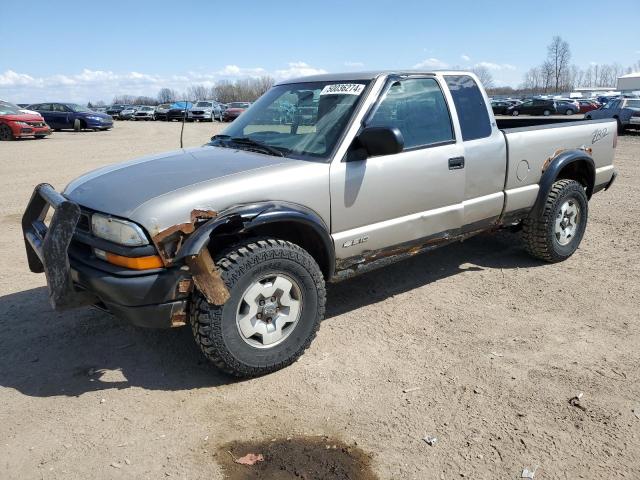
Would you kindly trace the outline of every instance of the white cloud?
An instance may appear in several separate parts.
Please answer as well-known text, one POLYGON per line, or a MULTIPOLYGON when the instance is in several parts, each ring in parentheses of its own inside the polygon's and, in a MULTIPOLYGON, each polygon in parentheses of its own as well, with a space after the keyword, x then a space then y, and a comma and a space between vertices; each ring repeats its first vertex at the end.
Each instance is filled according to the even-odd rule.
POLYGON ((436 58, 431 57, 424 60, 418 63, 413 66, 414 69, 444 69, 449 67, 448 64, 436 58))
POLYGON ((285 79, 289 78, 306 76, 327 73, 327 71, 323 69, 313 67, 304 62, 298 61, 300 62, 290 62, 287 69, 276 70, 273 75, 276 78, 280 78, 285 79))
POLYGON ((102 100, 109 102, 114 96, 123 94, 155 96, 160 88, 166 87, 182 91, 186 90, 189 85, 200 84, 210 87, 224 79, 231 80, 269 75, 279 79, 326 73, 324 69, 314 67, 304 62, 290 62, 285 69, 269 71, 261 67, 241 67, 237 65, 226 65, 220 70, 209 72, 198 72, 190 71, 178 74, 166 75, 158 75, 134 71, 121 73, 110 71, 85 69, 76 74, 55 74, 39 77, 8 70, 0 74, 0 99, 12 101, 16 103, 27 103, 51 100, 85 102, 89 100, 102 100))
POLYGON ((490 70, 502 71, 503 70, 516 70, 517 68, 513 65, 505 63, 504 64, 500 64, 489 62, 482 61, 484 62, 475 63, 474 67, 482 67, 486 68, 490 70))
POLYGON ((462 54, 461 57, 462 60, 466 61, 470 61, 471 59, 468 55, 464 54, 462 54))
POLYGON ((346 67, 353 68, 360 68, 364 66, 364 63, 355 61, 346 61, 342 64, 346 67))

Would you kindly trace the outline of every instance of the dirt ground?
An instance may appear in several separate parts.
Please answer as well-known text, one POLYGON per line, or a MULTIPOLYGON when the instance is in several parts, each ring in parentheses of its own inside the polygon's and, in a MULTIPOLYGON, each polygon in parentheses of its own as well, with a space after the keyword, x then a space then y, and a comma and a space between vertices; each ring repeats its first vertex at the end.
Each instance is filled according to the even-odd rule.
MULTIPOLYGON (((327 317, 309 351, 295 365, 263 378, 237 382, 217 373, 204 362, 187 328, 154 332, 125 325, 103 313, 88 308, 55 314, 48 305, 44 276, 28 272, 19 222, 34 185, 45 180, 60 189, 79 174, 99 166, 177 147, 180 124, 120 122, 111 132, 57 133, 45 140, 0 143, 0 257, 3 266, 0 276, 0 479, 170 478, 223 479, 228 445, 276 441, 285 456, 297 450, 281 442, 320 438, 339 441, 363 452, 378 479, 517 479, 525 467, 535 470, 535 479, 640 479, 640 134, 621 136, 615 162, 620 174, 612 190, 596 195, 590 205, 590 222, 579 252, 562 264, 548 265, 529 259, 512 233, 479 237, 329 287, 327 317), (422 440, 427 434, 438 439, 432 446, 422 440), (568 401, 582 391, 578 406, 568 401)), ((203 145, 220 124, 186 124, 185 145, 203 145)), ((249 479, 255 467, 243 466, 249 479)))

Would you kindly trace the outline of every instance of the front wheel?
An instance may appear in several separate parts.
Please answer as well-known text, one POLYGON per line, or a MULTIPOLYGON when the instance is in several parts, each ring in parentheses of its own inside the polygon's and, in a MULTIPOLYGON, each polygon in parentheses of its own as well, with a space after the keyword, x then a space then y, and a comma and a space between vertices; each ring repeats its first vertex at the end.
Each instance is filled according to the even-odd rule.
POLYGON ((75 132, 78 132, 82 130, 82 121, 78 119, 75 119, 73 124, 73 128, 75 132))
POLYGON ((316 334, 324 314, 326 294, 323 276, 315 260, 302 248, 290 242, 269 238, 250 241, 237 245, 230 251, 217 259, 216 264, 231 296, 223 306, 211 305, 198 291, 194 294, 190 316, 194 338, 205 356, 219 369, 229 374, 240 377, 248 377, 266 374, 288 366, 297 360, 309 346, 316 334))
POLYGON ((586 227, 588 215, 588 202, 584 187, 575 180, 562 179, 554 183, 547 197, 541 213, 537 214, 532 213, 528 218, 524 220, 522 233, 525 247, 528 253, 537 258, 551 263, 562 261, 570 257, 577 249, 583 237, 586 227))
POLYGON ((10 141, 14 140, 14 136, 12 131, 10 127, 6 125, 0 125, 0 141, 10 141))
POLYGON ((519 115, 519 111, 518 110, 514 110, 511 112, 512 116, 517 116, 519 115))
POLYGON ((544 110, 543 113, 544 116, 549 116, 551 113, 551 111, 549 110, 544 110))
POLYGON ((574 111, 571 109, 567 109, 565 113, 566 115, 570 116, 574 114, 574 111))

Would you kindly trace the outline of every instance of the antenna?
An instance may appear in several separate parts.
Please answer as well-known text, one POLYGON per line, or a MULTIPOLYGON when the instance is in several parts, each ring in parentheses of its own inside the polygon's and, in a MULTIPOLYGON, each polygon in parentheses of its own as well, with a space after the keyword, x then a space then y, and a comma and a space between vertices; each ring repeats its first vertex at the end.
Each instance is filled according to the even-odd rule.
POLYGON ((187 102, 185 99, 184 104, 184 108, 180 136, 180 147, 182 150, 183 146, 183 134, 187 113, 187 102))

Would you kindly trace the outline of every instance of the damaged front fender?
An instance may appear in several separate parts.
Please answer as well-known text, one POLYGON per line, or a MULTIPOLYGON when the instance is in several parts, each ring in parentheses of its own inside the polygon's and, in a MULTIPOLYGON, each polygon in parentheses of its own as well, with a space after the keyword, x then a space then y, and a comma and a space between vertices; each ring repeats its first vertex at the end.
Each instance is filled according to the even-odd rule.
POLYGON ((229 299, 230 295, 226 287, 206 245, 194 254, 186 256, 179 255, 190 235, 194 233, 199 227, 217 217, 217 212, 211 210, 193 209, 188 222, 172 226, 160 232, 152 238, 154 244, 165 266, 171 266, 183 261, 188 266, 196 288, 204 295, 208 302, 217 305, 222 305, 229 299))

